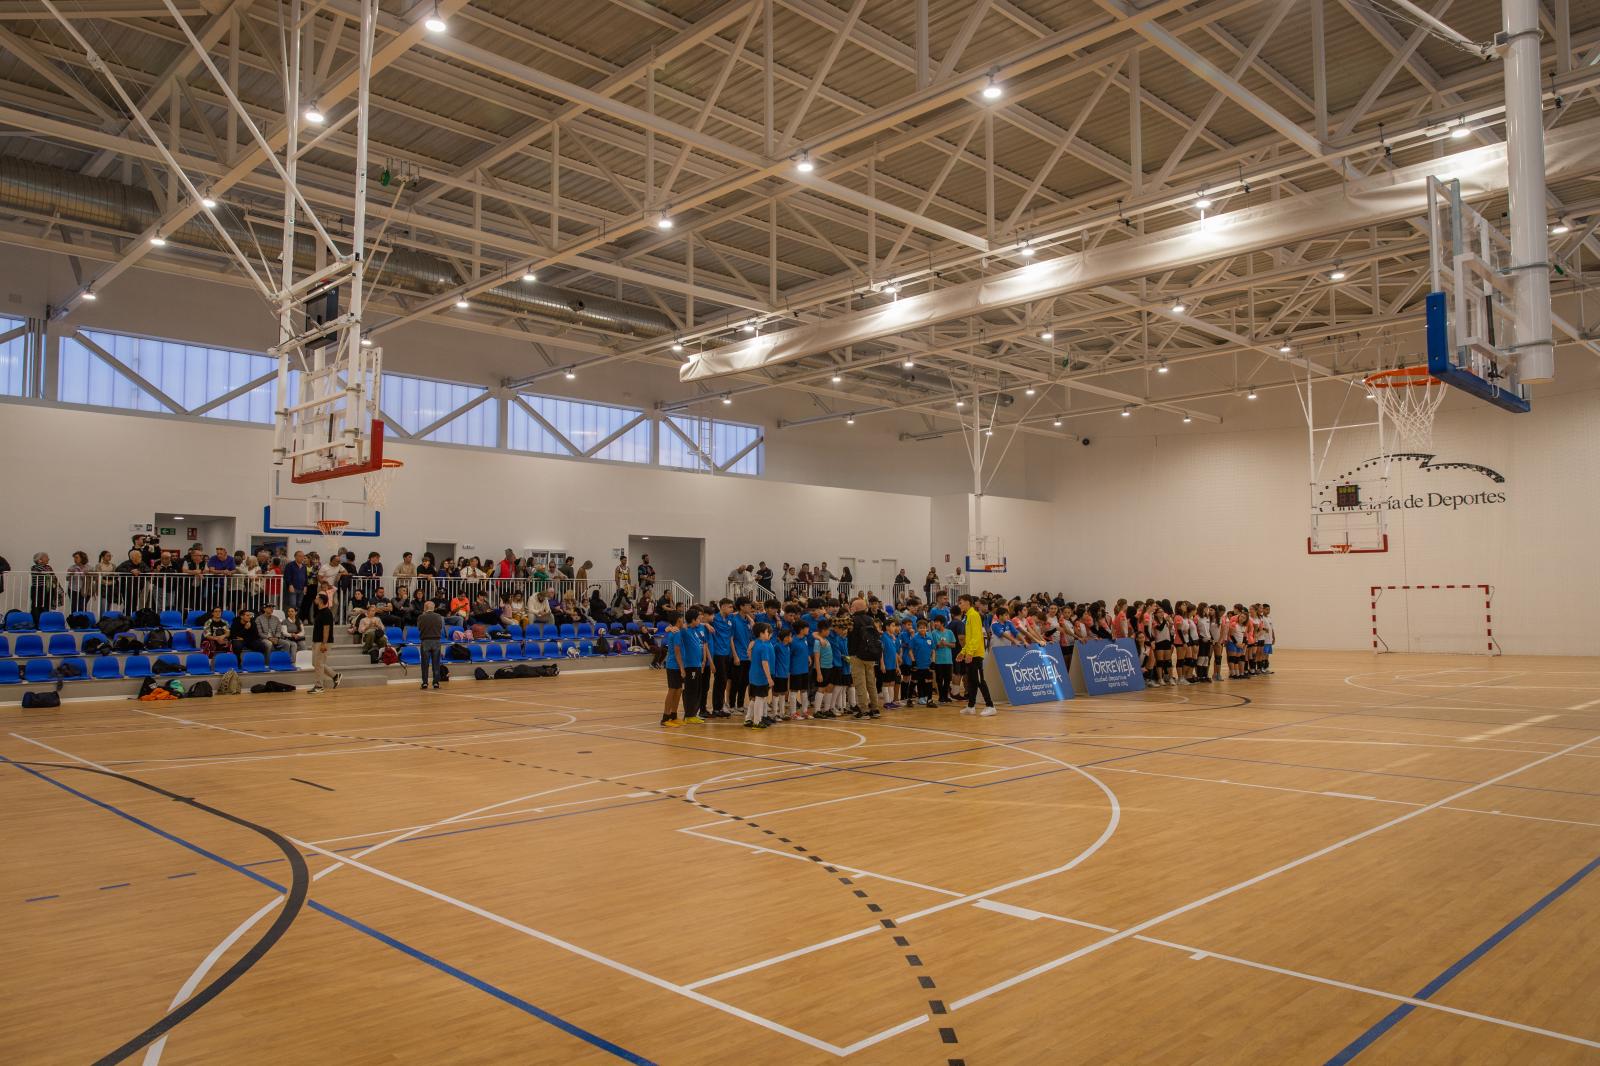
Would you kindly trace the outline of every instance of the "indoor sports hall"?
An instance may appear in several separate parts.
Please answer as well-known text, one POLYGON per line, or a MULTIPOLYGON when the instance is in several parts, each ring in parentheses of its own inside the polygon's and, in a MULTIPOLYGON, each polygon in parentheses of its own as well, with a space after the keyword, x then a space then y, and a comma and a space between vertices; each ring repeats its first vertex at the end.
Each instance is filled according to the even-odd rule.
POLYGON ((21 1064, 762 1064, 1427 1066, 1600 1064, 1600 565, 1600 6, 1553 0, 23 0, 0 6, 0 1061, 21 1064))

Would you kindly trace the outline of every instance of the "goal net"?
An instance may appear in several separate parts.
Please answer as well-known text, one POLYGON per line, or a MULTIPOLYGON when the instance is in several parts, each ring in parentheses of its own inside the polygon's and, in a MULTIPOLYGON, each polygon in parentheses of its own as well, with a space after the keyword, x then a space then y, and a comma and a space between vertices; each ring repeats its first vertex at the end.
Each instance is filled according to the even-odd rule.
POLYGON ((1499 654, 1500 648, 1495 639, 1492 618, 1493 588, 1488 584, 1459 583, 1371 586, 1371 600, 1373 649, 1377 652, 1417 652, 1422 653, 1499 654))

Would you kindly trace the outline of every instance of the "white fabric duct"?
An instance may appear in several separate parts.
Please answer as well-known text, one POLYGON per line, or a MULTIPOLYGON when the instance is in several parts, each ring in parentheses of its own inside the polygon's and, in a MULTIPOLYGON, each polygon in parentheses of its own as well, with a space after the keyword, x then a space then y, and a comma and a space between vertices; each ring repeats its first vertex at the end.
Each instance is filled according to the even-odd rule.
MULTIPOLYGON (((696 354, 680 369, 680 380, 695 381, 758 369, 988 311, 1122 281, 1424 213, 1427 201, 1426 179, 1431 175, 1445 181, 1460 179, 1464 199, 1481 199, 1507 188, 1506 144, 1484 146, 1290 199, 1234 211, 1078 255, 1042 260, 992 277, 925 294, 903 296, 882 305, 829 320, 778 331, 696 354)), ((1551 179, 1600 170, 1600 118, 1546 132, 1546 176, 1551 179)))

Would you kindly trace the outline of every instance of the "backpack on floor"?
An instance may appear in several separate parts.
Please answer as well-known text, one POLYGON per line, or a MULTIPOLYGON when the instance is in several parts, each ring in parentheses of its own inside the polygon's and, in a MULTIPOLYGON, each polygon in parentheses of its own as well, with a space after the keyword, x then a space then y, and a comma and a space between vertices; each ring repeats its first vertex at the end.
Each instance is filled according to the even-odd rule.
POLYGON ((612 646, 610 641, 603 635, 598 635, 595 640, 593 646, 594 654, 604 656, 612 653, 612 646))
POLYGON ((533 676, 550 677, 558 676, 559 672, 559 665, 553 662, 535 665, 531 668, 536 672, 533 676))
POLYGON ((53 672, 55 677, 59 679, 74 679, 83 677, 85 673, 83 666, 79 663, 69 660, 65 660, 57 664, 53 672))
POLYGON ((187 694, 187 686, 180 680, 175 679, 167 682, 165 688, 169 692, 176 698, 184 698, 187 694))
POLYGON ((135 698, 142 700, 157 686, 158 682, 151 676, 146 676, 142 681, 135 698))
POLYGON ((156 684, 137 698, 140 700, 150 702, 168 700, 174 700, 180 697, 167 688, 156 684))
POLYGON ((210 698, 214 695, 212 686, 209 682, 202 680, 195 682, 189 687, 186 698, 210 698))
POLYGON ((250 691, 254 694, 281 693, 295 691, 295 686, 280 682, 271 680, 252 686, 250 691))
POLYGON ((55 692, 26 692, 22 698, 21 705, 23 709, 56 708, 60 706, 59 694, 55 692))
POLYGON ((491 676, 484 667, 479 667, 474 670, 474 678, 479 681, 491 679, 491 676))
POLYGON ((218 678, 215 690, 218 696, 239 695, 242 691, 242 685, 239 674, 235 671, 228 670, 218 678))

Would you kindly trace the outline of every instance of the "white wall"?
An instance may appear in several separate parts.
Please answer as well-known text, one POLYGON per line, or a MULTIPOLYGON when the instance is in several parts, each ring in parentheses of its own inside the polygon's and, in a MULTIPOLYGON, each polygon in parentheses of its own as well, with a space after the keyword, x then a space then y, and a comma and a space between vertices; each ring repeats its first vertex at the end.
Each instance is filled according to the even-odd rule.
MULTIPOLYGON (((874 558, 893 557, 915 574, 928 566, 929 497, 559 460, 450 447, 395 445, 385 451, 408 464, 394 486, 379 540, 351 541, 360 556, 374 547, 392 564, 403 550, 418 551, 430 540, 476 545, 472 553, 498 558, 506 546, 564 547, 579 559, 594 558, 600 577, 610 577, 610 547, 626 544, 630 532, 706 539, 706 573, 715 580, 745 561, 832 560, 853 550, 874 558)), ((60 570, 77 547, 94 554, 103 546, 124 557, 130 522, 149 523, 154 513, 236 515, 239 545, 260 530, 268 489, 269 429, 7 403, 0 405, 0 496, 9 502, 0 529, 0 554, 24 568, 33 551, 47 550, 60 570)))
MULTIPOLYGON (((1122 438, 1075 453, 1061 470, 1056 505, 1070 598, 1165 597, 1215 602, 1270 602, 1285 647, 1370 649, 1370 585, 1488 583, 1495 586, 1494 633, 1506 653, 1600 654, 1600 631, 1589 621, 1600 593, 1600 566, 1594 551, 1600 524, 1600 390, 1537 398, 1532 414, 1514 416, 1482 404, 1440 416, 1434 434, 1435 461, 1481 464, 1506 476, 1502 485, 1471 472, 1417 469, 1414 464, 1394 464, 1390 495, 1403 500, 1441 494, 1505 493, 1506 502, 1393 511, 1388 554, 1308 556, 1308 468, 1305 430, 1122 438)), ((1444 590, 1412 596, 1414 627, 1445 624, 1444 590)), ((1454 625, 1474 631, 1483 603, 1459 595, 1454 625)), ((1382 610, 1401 626, 1392 593, 1382 610)))

